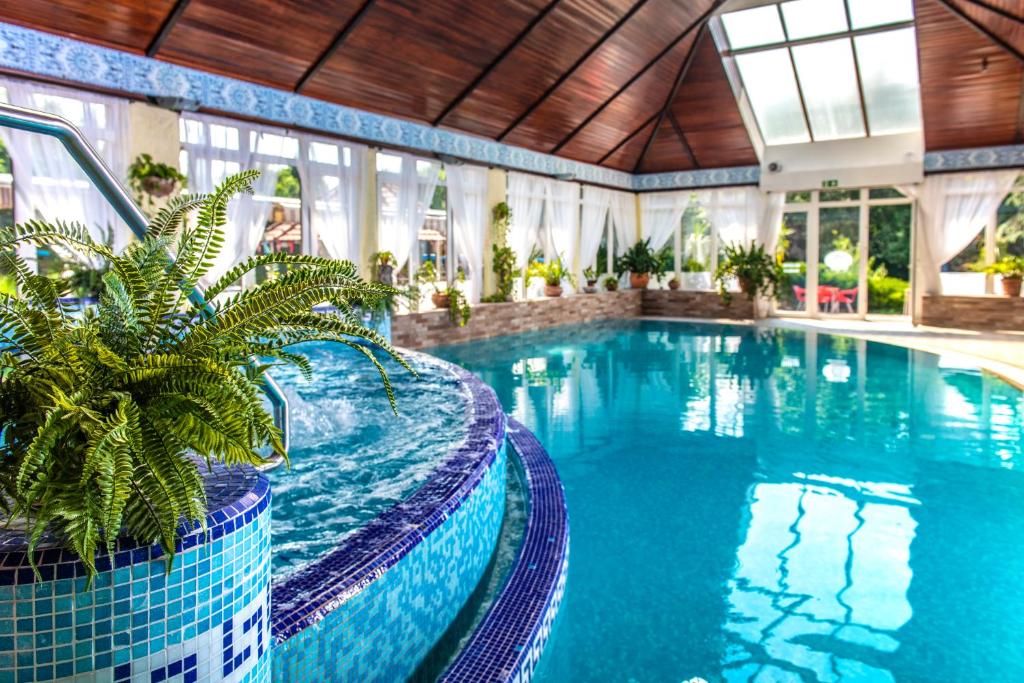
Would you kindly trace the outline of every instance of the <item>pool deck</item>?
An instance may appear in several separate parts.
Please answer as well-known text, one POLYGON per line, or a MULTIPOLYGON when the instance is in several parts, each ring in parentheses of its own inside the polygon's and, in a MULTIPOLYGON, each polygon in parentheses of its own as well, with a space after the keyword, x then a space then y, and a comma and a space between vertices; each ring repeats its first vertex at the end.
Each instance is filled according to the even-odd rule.
POLYGON ((908 320, 883 318, 862 320, 846 319, 812 319, 781 317, 744 321, 717 319, 647 317, 643 319, 726 324, 753 325, 766 328, 789 329, 839 334, 891 344, 956 358, 975 365, 998 376, 1024 391, 1024 333, 1008 332, 989 332, 920 326, 913 326, 908 320))

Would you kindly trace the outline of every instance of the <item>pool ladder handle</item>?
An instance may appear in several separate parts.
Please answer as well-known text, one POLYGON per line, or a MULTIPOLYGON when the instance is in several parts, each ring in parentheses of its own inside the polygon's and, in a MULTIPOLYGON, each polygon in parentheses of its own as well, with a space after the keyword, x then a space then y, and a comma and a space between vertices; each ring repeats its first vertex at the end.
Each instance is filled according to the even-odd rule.
MULTIPOLYGON (((148 224, 148 219, 95 150, 76 127, 66 119, 54 114, 20 107, 0 102, 0 126, 56 137, 137 237, 144 238, 148 224)), ((265 392, 270 402, 274 423, 281 431, 283 444, 287 452, 290 442, 289 401, 280 386, 269 374, 264 373, 263 380, 265 392)), ((202 289, 198 285, 190 296, 190 300, 205 311, 212 313, 213 309, 206 300, 202 289)))

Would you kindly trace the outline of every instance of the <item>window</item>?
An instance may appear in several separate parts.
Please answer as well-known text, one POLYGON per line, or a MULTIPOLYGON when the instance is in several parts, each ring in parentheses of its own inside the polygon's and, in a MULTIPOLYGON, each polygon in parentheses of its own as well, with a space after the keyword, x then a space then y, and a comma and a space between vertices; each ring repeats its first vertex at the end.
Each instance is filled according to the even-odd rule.
POLYGON ((769 145, 788 144, 920 131, 922 127, 913 10, 910 0, 793 0, 724 14, 721 19, 728 47, 722 51, 724 59, 733 59, 764 142, 769 145))

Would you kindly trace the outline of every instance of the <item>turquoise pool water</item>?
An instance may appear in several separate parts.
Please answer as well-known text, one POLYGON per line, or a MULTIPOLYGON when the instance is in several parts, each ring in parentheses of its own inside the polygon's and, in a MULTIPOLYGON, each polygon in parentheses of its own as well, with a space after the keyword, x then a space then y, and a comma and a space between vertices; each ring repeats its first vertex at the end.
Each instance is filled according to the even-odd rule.
POLYGON ((313 342, 296 348, 312 362, 315 377, 308 383, 292 368, 274 368, 274 375, 289 397, 292 428, 290 467, 281 466, 269 471, 274 504, 272 538, 274 579, 280 579, 332 549, 348 535, 391 506, 408 497, 465 438, 468 396, 449 368, 426 355, 412 353, 408 358, 421 377, 417 379, 393 362, 386 363, 398 400, 398 416, 393 415, 376 370, 363 356, 343 345, 313 342))
POLYGON ((552 640, 539 666, 539 681, 681 682, 696 676, 711 681, 1024 681, 1024 551, 1024 477, 1021 472, 1024 397, 1001 381, 933 355, 841 337, 725 326, 631 321, 577 326, 432 350, 474 371, 496 389, 507 410, 534 430, 554 458, 566 488, 572 534, 568 591, 552 640))

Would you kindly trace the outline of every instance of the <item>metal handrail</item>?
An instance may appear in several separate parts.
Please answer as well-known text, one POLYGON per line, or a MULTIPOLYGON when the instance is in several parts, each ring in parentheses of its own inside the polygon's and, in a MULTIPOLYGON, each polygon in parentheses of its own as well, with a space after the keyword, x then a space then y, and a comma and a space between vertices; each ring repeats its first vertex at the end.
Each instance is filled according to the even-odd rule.
MULTIPOLYGON (((54 137, 58 139, 76 162, 137 237, 144 238, 148 225, 148 219, 88 141, 74 125, 59 115, 0 103, 0 126, 54 137)), ((289 444, 290 429, 288 400, 281 388, 266 372, 263 376, 265 392, 271 404, 275 425, 281 430, 283 443, 286 450, 289 444)), ((190 297, 194 304, 208 311, 212 310, 205 298, 202 288, 197 285, 190 297)))

